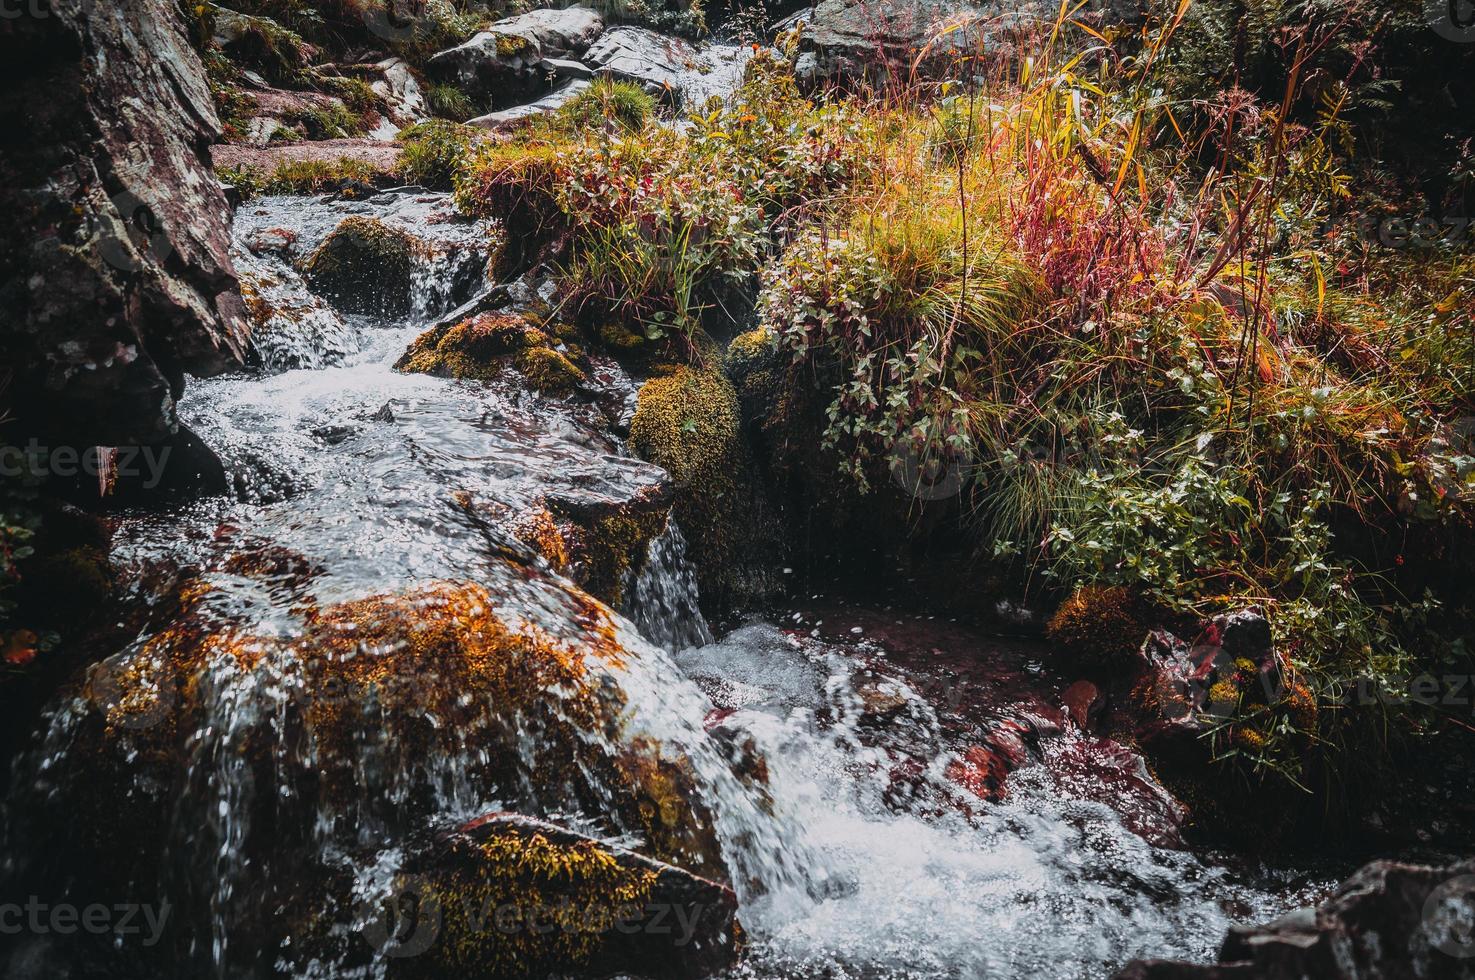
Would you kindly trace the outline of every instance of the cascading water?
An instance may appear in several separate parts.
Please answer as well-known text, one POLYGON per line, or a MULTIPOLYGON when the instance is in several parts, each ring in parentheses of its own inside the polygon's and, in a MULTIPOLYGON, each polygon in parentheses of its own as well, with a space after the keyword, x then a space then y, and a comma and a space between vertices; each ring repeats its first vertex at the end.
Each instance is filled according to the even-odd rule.
POLYGON ((695 571, 686 557, 686 543, 677 524, 673 520, 648 546, 646 558, 638 573, 632 574, 625 591, 626 599, 624 613, 648 639, 670 652, 712 643, 713 636, 699 606, 695 571))
POLYGON ((1150 845, 1115 808, 1075 791, 1038 763, 1014 773, 1006 802, 985 802, 960 789, 953 768, 987 719, 968 718, 877 646, 810 637, 811 623, 751 624, 715 643, 701 616, 679 529, 669 524, 625 585, 625 620, 582 595, 506 527, 554 500, 589 510, 651 491, 663 474, 626 454, 617 434, 633 388, 611 364, 600 368, 614 405, 539 396, 513 385, 464 383, 390 369, 425 323, 479 289, 488 229, 452 220, 445 197, 407 191, 365 203, 269 199, 246 204, 235 225, 242 269, 277 318, 257 345, 264 373, 195 382, 182 408, 186 421, 228 460, 238 493, 169 512, 124 515, 114 552, 130 583, 135 635, 51 710, 38 747, 19 767, 5 822, 5 885, 85 902, 90 892, 172 904, 178 911, 164 964, 135 948, 76 950, 40 936, 10 958, 8 975, 213 976, 381 977, 387 964, 358 938, 364 904, 384 896, 419 831, 510 808, 640 850, 662 834, 714 835, 751 945, 739 973, 754 976, 1097 976, 1137 954, 1207 957, 1230 921, 1272 915, 1298 896, 1294 889, 1258 887, 1185 851, 1150 845), (420 238, 409 317, 341 316, 313 295, 292 267, 348 215, 372 215, 420 238), (688 794, 681 828, 643 826, 630 802, 635 770, 670 772, 688 794), (536 669, 531 700, 516 672, 480 688, 512 635, 515 662, 536 669), (73 857, 63 873, 25 855, 73 857))

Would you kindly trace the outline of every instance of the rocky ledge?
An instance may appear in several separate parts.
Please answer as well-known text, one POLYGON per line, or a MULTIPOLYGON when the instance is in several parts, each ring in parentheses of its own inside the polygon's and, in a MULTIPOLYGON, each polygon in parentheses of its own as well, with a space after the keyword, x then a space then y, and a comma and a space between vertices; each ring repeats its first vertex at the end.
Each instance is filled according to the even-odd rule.
POLYGON ((1218 964, 1205 966, 1172 961, 1150 960, 1133 962, 1117 974, 1117 980, 1273 980, 1312 977, 1431 979, 1470 977, 1475 970, 1475 859, 1436 868, 1380 860, 1368 865, 1341 885, 1320 907, 1300 909, 1263 926, 1232 928, 1220 951, 1218 964))

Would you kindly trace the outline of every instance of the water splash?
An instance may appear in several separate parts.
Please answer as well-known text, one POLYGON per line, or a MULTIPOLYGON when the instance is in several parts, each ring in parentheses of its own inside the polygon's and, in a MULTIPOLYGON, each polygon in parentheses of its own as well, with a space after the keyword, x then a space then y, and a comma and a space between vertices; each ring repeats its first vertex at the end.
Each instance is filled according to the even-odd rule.
POLYGON ((695 569, 687 558, 686 543, 675 520, 669 520, 664 531, 650 542, 644 563, 624 588, 625 602, 623 612, 648 640, 670 652, 713 642, 713 636, 700 608, 695 569))

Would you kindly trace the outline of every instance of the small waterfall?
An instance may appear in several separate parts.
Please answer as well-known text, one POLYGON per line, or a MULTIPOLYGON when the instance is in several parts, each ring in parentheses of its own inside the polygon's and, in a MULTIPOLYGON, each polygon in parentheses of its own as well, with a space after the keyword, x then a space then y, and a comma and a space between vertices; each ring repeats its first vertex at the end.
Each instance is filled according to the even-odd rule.
POLYGON ((686 542, 675 520, 671 518, 662 533, 650 542, 645 562, 626 585, 623 612, 652 643, 672 652, 713 642, 713 636, 699 606, 695 570, 688 559, 686 542))

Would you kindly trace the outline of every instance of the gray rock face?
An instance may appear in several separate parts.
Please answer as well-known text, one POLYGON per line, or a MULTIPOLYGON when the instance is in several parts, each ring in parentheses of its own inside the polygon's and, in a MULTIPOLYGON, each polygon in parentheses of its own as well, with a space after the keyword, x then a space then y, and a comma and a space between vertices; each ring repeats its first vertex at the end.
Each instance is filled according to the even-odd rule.
POLYGON ((541 115, 552 113, 590 86, 590 81, 576 78, 565 83, 545 96, 531 103, 493 112, 470 120, 467 124, 490 130, 497 131, 513 128, 541 115))
POLYGON ((1211 980, 1322 977, 1440 980, 1475 976, 1475 859, 1441 867, 1427 867, 1380 860, 1366 866, 1345 882, 1319 908, 1298 910, 1264 926, 1232 928, 1221 949, 1218 965, 1204 966, 1165 961, 1136 961, 1120 971, 1116 980, 1211 980))
POLYGON ((848 86, 867 81, 877 84, 891 79, 907 81, 914 69, 920 78, 964 77, 971 73, 966 62, 977 56, 987 56, 1015 30, 1054 14, 1033 0, 1003 0, 997 3, 977 4, 961 0, 822 0, 776 24, 775 32, 798 30, 800 52, 795 71, 801 83, 812 87, 827 83, 848 86))
POLYGON ((572 7, 561 10, 543 9, 497 22, 461 45, 436 54, 426 64, 427 71, 437 78, 457 84, 473 94, 504 102, 507 98, 536 85, 543 71, 541 64, 545 59, 561 59, 581 56, 604 31, 604 20, 597 12, 583 7, 572 7))
POLYGON ((381 78, 371 83, 372 89, 385 100, 391 122, 397 127, 403 128, 425 120, 429 117, 430 111, 421 89, 408 63, 399 58, 391 58, 376 64, 377 68, 383 73, 381 78))
POLYGON ((683 80, 698 62, 699 54, 696 48, 686 41, 637 27, 617 27, 606 32, 588 51, 585 60, 596 67, 596 73, 637 84, 673 107, 680 107, 684 94, 683 80))
POLYGON ((52 0, 45 15, 7 19, 1 56, 10 69, 3 99, 7 116, 26 132, 6 147, 0 203, 7 217, 0 257, 0 363, 14 371, 10 393, 18 426, 82 446, 164 442, 176 431, 175 401, 183 390, 184 374, 209 375, 240 363, 249 332, 229 255, 228 206, 206 160, 220 129, 200 60, 186 42, 175 4, 165 0, 96 3, 89 0, 52 0))

